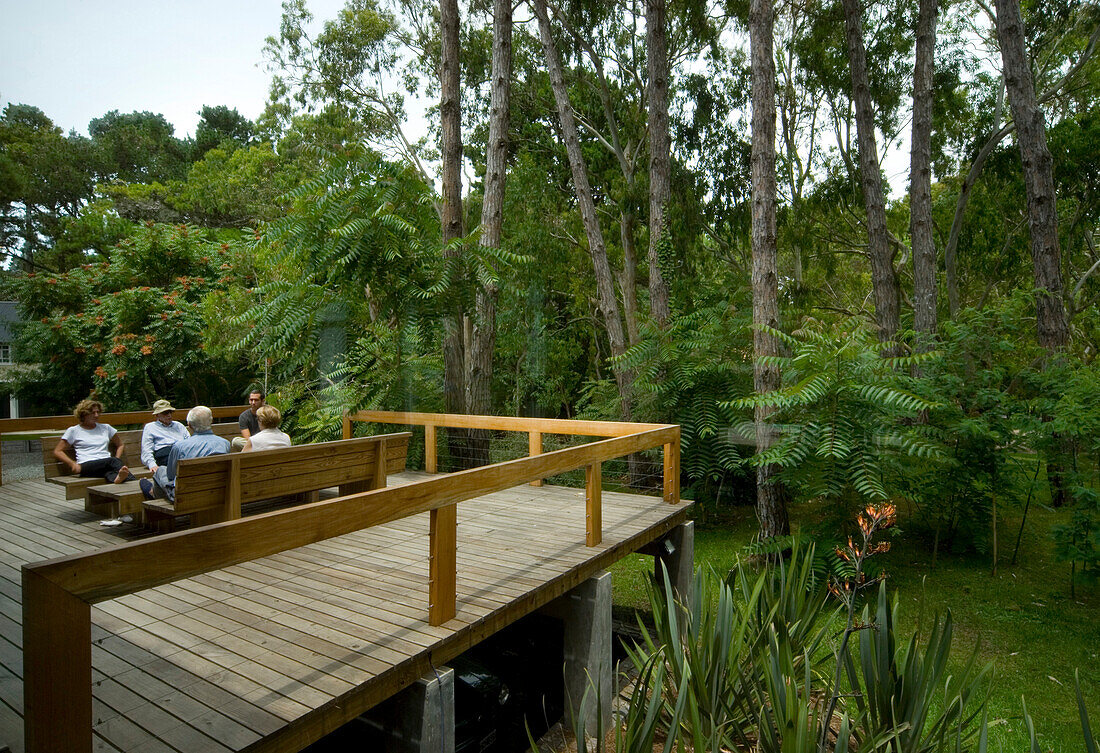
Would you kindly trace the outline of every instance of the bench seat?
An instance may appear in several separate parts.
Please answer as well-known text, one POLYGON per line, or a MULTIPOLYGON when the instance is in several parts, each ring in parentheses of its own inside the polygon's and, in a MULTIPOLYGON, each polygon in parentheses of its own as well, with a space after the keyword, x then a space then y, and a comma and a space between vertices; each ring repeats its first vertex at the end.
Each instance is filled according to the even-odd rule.
MULTIPOLYGON (((69 468, 56 458, 53 451, 62 436, 42 437, 42 449, 44 476, 47 481, 64 487, 67 500, 85 497, 85 509, 92 512, 99 512, 93 506, 86 493, 89 487, 106 485, 101 477, 84 477, 72 475, 69 468)), ((149 478, 152 474, 143 464, 140 457, 142 429, 118 431, 118 435, 125 445, 123 461, 135 478, 149 478)), ((215 434, 229 439, 239 435, 239 425, 235 422, 216 423, 212 427, 215 434)), ((75 454, 70 446, 69 454, 75 461, 75 454)))
POLYGON ((305 501, 316 500, 319 490, 338 486, 341 496, 385 487, 387 474, 402 472, 405 468, 410 432, 390 434, 302 445, 286 448, 181 460, 177 468, 175 503, 164 500, 144 501, 143 506, 147 523, 190 514, 193 527, 240 518, 242 506, 253 502, 294 496, 305 501))

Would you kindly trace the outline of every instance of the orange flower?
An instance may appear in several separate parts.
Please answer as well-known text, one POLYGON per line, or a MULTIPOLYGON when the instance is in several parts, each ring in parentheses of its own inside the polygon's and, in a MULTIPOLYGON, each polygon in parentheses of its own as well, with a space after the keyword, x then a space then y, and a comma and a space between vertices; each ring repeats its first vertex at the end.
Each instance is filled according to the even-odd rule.
POLYGON ((95 370, 95 376, 101 379, 106 379, 109 375, 107 371, 101 366, 98 366, 95 370))
POLYGON ((120 370, 116 373, 116 377, 119 379, 123 379, 127 375, 127 371, 125 370, 120 370))
POLYGON ((141 354, 147 356, 152 354, 153 350, 151 346, 146 345, 141 348, 141 354))
POLYGON ((873 503, 868 505, 865 511, 875 523, 878 527, 888 527, 892 525, 896 522, 896 506, 888 502, 884 502, 877 505, 873 503))
POLYGON ((78 354, 82 354, 86 353, 86 349, 83 347, 74 347, 74 352, 78 354))
POLYGON ((94 318, 95 324, 100 325, 104 324, 105 318, 101 315, 99 315, 94 318))
POLYGON ((110 351, 112 355, 117 355, 115 356, 121 355, 125 353, 127 349, 125 345, 120 344, 113 347, 110 351))

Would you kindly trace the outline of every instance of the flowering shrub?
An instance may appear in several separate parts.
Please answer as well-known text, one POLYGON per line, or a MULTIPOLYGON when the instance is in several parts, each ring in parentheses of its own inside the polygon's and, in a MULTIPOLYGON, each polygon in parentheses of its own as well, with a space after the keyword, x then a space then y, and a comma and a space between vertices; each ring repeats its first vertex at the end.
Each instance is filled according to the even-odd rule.
POLYGON ((199 401, 222 402, 237 394, 250 374, 238 362, 208 355, 205 345, 201 303, 205 296, 231 286, 241 287, 248 281, 226 245, 208 231, 187 225, 141 224, 111 252, 110 262, 87 264, 58 275, 30 274, 11 278, 8 292, 19 301, 27 323, 21 329, 16 350, 21 361, 39 364, 38 372, 25 375, 17 391, 59 414, 92 390, 116 409, 144 407, 157 397, 179 395, 184 402, 199 401))

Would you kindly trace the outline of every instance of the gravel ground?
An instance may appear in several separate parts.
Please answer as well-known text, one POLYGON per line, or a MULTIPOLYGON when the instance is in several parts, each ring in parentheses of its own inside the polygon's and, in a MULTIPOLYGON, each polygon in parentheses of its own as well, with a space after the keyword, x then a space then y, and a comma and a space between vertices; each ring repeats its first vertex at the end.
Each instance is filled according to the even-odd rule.
POLYGON ((38 440, 29 442, 23 440, 2 442, 3 483, 20 480, 33 479, 39 479, 43 478, 41 444, 38 440), (27 450, 29 444, 30 451, 27 450))

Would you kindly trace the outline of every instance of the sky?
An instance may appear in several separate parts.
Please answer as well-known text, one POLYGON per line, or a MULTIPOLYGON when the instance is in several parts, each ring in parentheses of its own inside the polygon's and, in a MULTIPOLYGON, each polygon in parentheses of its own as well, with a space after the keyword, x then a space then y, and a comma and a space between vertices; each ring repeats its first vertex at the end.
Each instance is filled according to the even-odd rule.
MULTIPOLYGON (((120 112, 147 111, 161 114, 176 127, 176 137, 193 136, 202 105, 227 105, 253 121, 263 111, 271 75, 264 68, 262 51, 265 38, 278 33, 281 16, 281 0, 179 0, 170 3, 159 0, 0 0, 0 105, 16 103, 36 106, 66 132, 73 129, 86 136, 89 121, 117 108, 120 112)), ((309 0, 308 6, 318 21, 333 19, 345 0, 309 0)))

